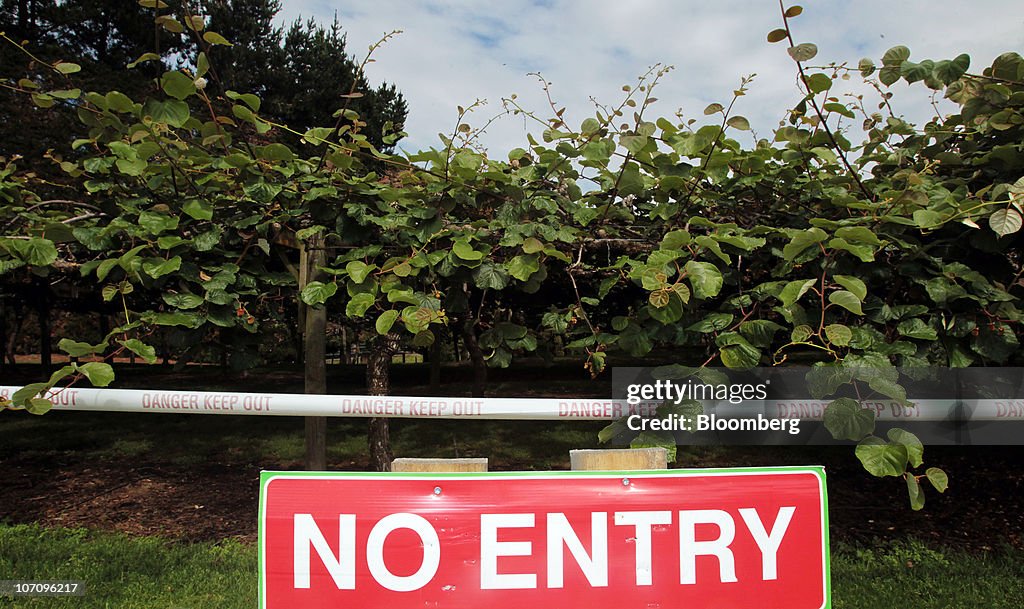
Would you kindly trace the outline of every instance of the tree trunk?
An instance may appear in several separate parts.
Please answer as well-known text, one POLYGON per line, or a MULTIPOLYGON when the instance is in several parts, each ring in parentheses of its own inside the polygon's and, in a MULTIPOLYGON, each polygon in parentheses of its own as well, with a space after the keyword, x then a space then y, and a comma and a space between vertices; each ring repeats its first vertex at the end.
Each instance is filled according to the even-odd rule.
MULTIPOLYGON (((385 396, 390 394, 390 368, 392 355, 398 350, 400 337, 396 332, 390 332, 386 335, 376 338, 369 354, 366 369, 366 379, 369 396, 385 396)), ((388 418, 371 418, 369 422, 368 437, 368 445, 371 463, 375 471, 389 471, 393 456, 390 445, 388 418)))
POLYGON ((475 321, 471 315, 467 315, 462 321, 460 329, 463 341, 471 361, 473 370, 473 380, 472 397, 484 397, 487 381, 487 367, 485 358, 482 350, 479 345, 476 334, 475 325, 475 321))
POLYGON ((440 331, 435 331, 435 340, 431 345, 429 350, 430 366, 430 377, 429 382, 431 392, 436 395, 440 392, 441 370, 442 346, 440 331))
MULTIPOLYGON (((304 307, 304 316, 303 354, 305 377, 305 394, 326 394, 326 383, 326 309, 323 305, 304 307)), ((326 417, 305 417, 305 427, 306 469, 314 471, 326 470, 326 417)), ((300 279, 300 290, 317 278, 320 273, 318 269, 326 263, 322 237, 313 235, 308 241, 301 254, 300 279)))
POLYGON ((4 351, 1 357, 6 357, 11 366, 16 366, 16 356, 15 354, 17 342, 20 336, 21 331, 24 325, 24 310, 20 307, 16 307, 15 312, 15 321, 13 329, 8 336, 6 341, 2 346, 4 351))

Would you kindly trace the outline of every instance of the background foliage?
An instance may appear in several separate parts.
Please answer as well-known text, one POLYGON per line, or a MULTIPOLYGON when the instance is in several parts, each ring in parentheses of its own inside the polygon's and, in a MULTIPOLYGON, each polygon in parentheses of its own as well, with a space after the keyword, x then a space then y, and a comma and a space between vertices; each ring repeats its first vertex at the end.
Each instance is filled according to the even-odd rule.
MULTIPOLYGON (((124 10, 123 40, 101 49, 87 36, 94 26, 76 11, 102 10, 103 3, 54 3, 54 20, 31 22, 39 36, 25 47, 9 36, 5 53, 21 57, 22 72, 4 79, 4 112, 28 123, 58 119, 62 130, 36 142, 6 140, 0 183, 0 279, 9 284, 43 277, 98 287, 102 298, 123 308, 123 323, 97 344, 67 339, 60 348, 77 358, 130 351, 145 359, 156 357, 148 339, 160 328, 171 330, 173 346, 186 351, 214 332, 244 352, 300 298, 311 306, 329 306, 348 325, 426 349, 446 326, 462 336, 477 368, 508 366, 519 355, 570 352, 597 376, 612 353, 640 357, 670 349, 687 357, 665 375, 707 374, 709 364, 739 369, 796 362, 814 364, 807 383, 813 397, 835 396, 825 420, 834 435, 859 442, 855 453, 871 474, 904 478, 913 508, 922 507, 924 482, 942 492, 947 477, 935 467, 922 472, 923 446, 909 431, 875 437, 873 417, 857 403, 876 395, 906 401, 897 367, 1000 365, 1018 360, 1022 265, 1019 250, 1024 181, 1024 58, 1009 52, 976 73, 969 57, 914 61, 908 48, 897 46, 875 61, 812 67, 817 47, 794 40, 791 22, 802 10, 791 6, 767 41, 785 43, 802 87, 787 123, 746 149, 736 136, 750 124, 733 110, 751 80, 743 79, 730 99, 707 106, 702 117, 648 117, 653 89, 670 68, 657 66, 623 91, 623 99, 576 124, 553 102, 545 116, 505 99, 508 110, 535 122, 540 135, 506 154, 485 153, 472 146, 478 130, 464 120, 434 148, 406 156, 387 152, 400 136, 405 103, 390 85, 371 91, 358 64, 341 56, 345 40, 338 28, 296 23, 285 33, 269 25, 277 4, 236 1, 190 12, 188 5, 142 0, 140 9, 124 10), (930 88, 959 105, 959 111, 917 128, 891 113, 887 87, 900 80, 930 88), (329 248, 323 277, 298 293, 286 243, 315 240, 329 248), (873 83, 879 99, 837 97, 832 87, 852 74, 873 83), (321 94, 315 65, 348 87, 321 94), (129 64, 123 83, 94 75, 99 63, 111 70, 129 64), (59 56, 50 35, 72 43, 59 56), (161 53, 128 51, 156 42, 161 53)), ((16 394, 13 405, 41 413, 49 406, 39 393, 72 374, 104 386, 114 377, 108 364, 97 362, 71 365, 16 394)), ((672 441, 649 435, 639 445, 672 441)))

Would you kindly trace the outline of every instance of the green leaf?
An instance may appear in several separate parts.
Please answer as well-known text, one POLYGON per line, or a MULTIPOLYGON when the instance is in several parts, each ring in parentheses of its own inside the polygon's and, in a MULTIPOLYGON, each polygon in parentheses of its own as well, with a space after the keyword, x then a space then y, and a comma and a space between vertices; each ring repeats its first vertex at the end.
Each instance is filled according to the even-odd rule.
POLYGON ((787 261, 791 261, 798 255, 809 247, 825 240, 828 236, 822 229, 815 227, 803 231, 797 232, 783 249, 783 256, 787 261))
POLYGON ((767 38, 768 43, 776 43, 784 40, 788 37, 788 33, 786 29, 779 28, 772 31, 768 33, 767 38))
POLYGON ((30 398, 25 405, 27 412, 34 415, 42 415, 51 410, 53 405, 51 400, 44 398, 37 398, 30 398))
POLYGON ((690 260, 685 264, 684 268, 693 290, 694 295, 699 298, 706 299, 716 296, 720 292, 724 282, 723 277, 717 267, 711 263, 701 262, 690 260))
POLYGON ((190 313, 177 312, 175 313, 158 313, 154 314, 149 318, 154 325, 169 326, 181 326, 191 328, 196 328, 203 324, 203 318, 198 315, 190 313))
POLYGON ((19 253, 22 258, 27 264, 35 266, 49 266, 57 260, 58 253, 54 243, 48 239, 34 238, 18 243, 19 253))
POLYGON ((166 94, 179 100, 183 100, 196 93, 196 89, 194 80, 180 71, 168 71, 161 78, 161 86, 166 94))
POLYGON ((811 148, 810 152, 811 152, 824 161, 827 166, 837 162, 838 158, 834 152, 828 148, 820 146, 811 148))
POLYGON ((158 258, 151 258, 147 259, 143 262, 142 269, 146 274, 155 279, 179 270, 183 261, 180 256, 174 256, 173 258, 166 260, 158 258))
POLYGON ((646 145, 651 141, 649 137, 637 135, 622 135, 619 139, 619 143, 631 153, 634 155, 639 155, 643 150, 646 145))
POLYGON ((197 32, 202 31, 205 27, 205 20, 203 16, 197 15, 186 15, 184 20, 186 25, 192 30, 197 32))
POLYGON ((190 112, 186 102, 178 100, 167 100, 161 101, 154 99, 149 99, 143 107, 143 114, 149 116, 155 123, 164 123, 175 128, 179 128, 183 127, 190 117, 190 112))
POLYGON ((41 393, 50 389, 49 383, 33 383, 24 386, 13 393, 10 400, 17 406, 27 406, 27 402, 41 393))
POLYGON ((391 271, 395 276, 400 277, 407 277, 411 275, 413 271, 412 266, 407 262, 401 262, 393 267, 391 271))
POLYGON ((78 367, 78 369, 90 382, 93 386, 100 387, 106 387, 113 381, 115 377, 113 369, 109 364, 101 362, 89 362, 78 367))
POLYGON ((906 470, 908 455, 906 447, 898 443, 888 443, 875 436, 869 436, 858 444, 855 450, 855 454, 862 464, 866 471, 877 477, 892 476, 901 476, 906 470))
POLYGON ((412 340, 413 346, 424 348, 430 347, 435 342, 436 338, 434 334, 429 330, 423 330, 416 333, 412 340))
POLYGON ((719 103, 711 103, 703 111, 704 115, 709 115, 721 112, 724 110, 724 106, 719 103))
POLYGON ((208 31, 203 34, 202 38, 207 42, 214 45, 219 45, 232 46, 234 45, 230 42, 220 34, 212 31, 208 31))
POLYGON ((503 290, 508 284, 508 273, 502 266, 487 262, 474 271, 474 283, 479 288, 484 289, 503 290))
POLYGON ((805 342, 814 335, 814 330, 808 325, 802 324, 793 328, 790 335, 790 341, 796 343, 805 342))
POLYGON ((928 79, 931 75, 935 64, 930 60, 925 60, 919 63, 908 61, 904 61, 900 66, 900 74, 908 83, 912 83, 928 79))
MULTIPOLYGON (((856 118, 856 114, 847 105, 836 102, 828 102, 823 105, 823 109, 828 112, 834 112, 851 119, 856 118)), ((829 154, 836 160, 836 155, 829 150, 829 154)))
POLYGON ((394 309, 389 309, 381 314, 375 322, 375 329, 379 335, 384 335, 388 333, 399 316, 400 312, 394 309))
POLYGON ((162 297, 165 303, 177 309, 187 310, 195 308, 203 304, 204 299, 198 295, 187 293, 164 293, 162 297))
POLYGON ((908 60, 911 54, 910 49, 903 45, 899 45, 891 48, 885 53, 882 60, 884 65, 889 66, 898 66, 907 60, 908 60))
POLYGON ((907 486, 909 499, 912 510, 917 511, 923 509, 925 502, 925 496, 917 478, 911 474, 906 477, 907 486))
POLYGON ((720 356, 724 365, 731 369, 745 370, 757 366, 760 361, 761 354, 760 350, 753 346, 741 335, 735 332, 727 332, 717 336, 716 343, 720 348, 720 356))
POLYGON ((483 253, 475 250, 467 241, 459 240, 454 243, 452 249, 453 253, 460 259, 468 261, 476 261, 482 259, 484 255, 483 253))
POLYGON ((746 131, 750 130, 750 124, 747 118, 740 116, 734 116, 729 118, 726 122, 727 125, 741 131, 746 131))
POLYGON ((211 220, 213 217, 213 206, 210 202, 198 199, 189 199, 182 205, 182 211, 194 219, 199 220, 211 220))
POLYGON ((196 77, 199 78, 204 77, 208 72, 210 68, 209 58, 205 52, 200 52, 197 57, 196 66, 196 77))
POLYGON ((807 86, 810 91, 815 94, 824 92, 831 88, 832 84, 832 80, 826 74, 820 73, 815 73, 808 77, 806 83, 807 86))
POLYGON ((868 383, 869 387, 874 391, 892 399, 903 402, 906 401, 906 392, 904 387, 893 380, 880 376, 874 376, 869 379, 868 383))
POLYGON ((784 307, 789 308, 794 304, 816 283, 816 279, 808 279, 804 280, 795 280, 787 283, 780 292, 778 297, 784 307))
POLYGON ((849 398, 839 398, 829 403, 824 412, 823 421, 826 428, 835 439, 844 440, 859 441, 874 431, 875 423, 875 414, 873 410, 863 408, 856 400, 849 398))
MULTIPOLYGON (((309 282, 301 291, 300 297, 305 304, 313 306, 320 305, 336 294, 338 289, 337 282, 325 283, 318 281, 309 282)), ((373 296, 367 294, 370 298, 371 304, 373 300, 373 296)))
POLYGON ((664 325, 675 324, 682 317, 683 311, 683 302, 674 291, 670 295, 668 305, 662 308, 648 307, 647 311, 654 319, 664 325))
POLYGON ((886 66, 881 69, 878 75, 879 81, 886 86, 890 86, 899 80, 901 76, 899 66, 886 66))
POLYGON ((272 203, 283 190, 282 185, 274 183, 267 182, 261 179, 257 182, 247 185, 243 189, 245 194, 254 200, 259 203, 268 204, 272 203))
POLYGON ((961 54, 952 60, 945 60, 936 62, 933 73, 944 85, 949 85, 958 80, 966 73, 969 68, 971 61, 970 56, 966 54, 961 54))
POLYGON ((649 295, 648 302, 653 306, 660 309, 669 305, 671 294, 668 290, 659 290, 650 293, 649 295))
POLYGON ((998 235, 1002 237, 1016 232, 1020 230, 1022 226, 1022 216, 1016 209, 1006 208, 992 213, 988 220, 990 228, 998 235))
POLYGON ((840 290, 830 294, 828 300, 831 303, 844 308, 857 315, 863 315, 863 312, 860 300, 851 292, 844 290, 840 290))
POLYGON ((948 476, 942 469, 933 467, 926 470, 926 477, 935 489, 942 493, 948 488, 948 476))
POLYGON ((148 162, 140 158, 135 158, 131 159, 117 159, 115 165, 122 174, 130 176, 138 176, 142 174, 148 166, 148 162))
POLYGON ((787 18, 794 18, 802 14, 803 10, 801 6, 797 5, 793 5, 785 10, 784 15, 787 18))
POLYGON ((811 43, 802 43, 795 46, 788 48, 787 51, 793 60, 799 62, 804 62, 814 58, 817 54, 818 50, 815 44, 811 43))
POLYGON ((924 446, 916 435, 908 431, 898 428, 892 428, 887 433, 888 440, 902 445, 906 448, 909 462, 912 467, 919 467, 923 462, 924 446))
POLYGON ((856 296, 862 302, 867 296, 867 289, 865 283, 861 280, 855 277, 843 275, 836 275, 832 277, 835 282, 856 296))
POLYGON ((738 328, 739 332, 753 345, 760 348, 767 348, 771 346, 775 335, 778 331, 782 330, 782 326, 770 320, 750 320, 741 323, 738 328))
POLYGON ((258 112, 261 106, 261 101, 258 96, 250 93, 242 94, 228 90, 225 94, 229 99, 241 101, 253 111, 258 112))
POLYGON ((139 214, 138 224, 145 229, 151 235, 156 236, 166 231, 178 229, 179 221, 177 217, 161 213, 148 211, 144 211, 139 214))
POLYGON ((533 254, 544 250, 544 243, 533 237, 529 237, 523 242, 522 247, 523 251, 527 254, 533 254))
POLYGON ((734 319, 734 315, 727 313, 710 313, 701 320, 685 328, 689 331, 693 331, 703 333, 710 333, 720 331, 729 327, 732 323, 734 319))
POLYGON ((66 353, 71 357, 82 357, 96 354, 103 351, 107 347, 106 343, 102 343, 94 345, 88 343, 75 341, 65 338, 58 343, 58 348, 62 351, 66 353))
POLYGON ((118 341, 120 344, 140 357, 149 364, 155 363, 157 359, 156 352, 154 347, 146 344, 138 339, 127 339, 129 340, 118 341))
POLYGON ((871 76, 875 71, 876 67, 873 61, 869 58, 862 58, 858 64, 858 68, 862 77, 866 78, 871 76))
POLYGON ((829 342, 836 346, 848 346, 853 336, 851 329, 847 326, 840 324, 831 324, 824 328, 825 334, 829 342))
POLYGON ((938 339, 938 335, 935 329, 930 326, 923 320, 919 318, 911 318, 900 322, 897 326, 897 330, 902 336, 922 340, 933 341, 938 339))
POLYGON ((354 261, 347 262, 345 269, 351 279, 356 283, 362 283, 370 273, 377 268, 376 264, 369 265, 361 261, 354 261))
POLYGON ((357 318, 362 317, 365 313, 375 302, 375 298, 373 294, 364 292, 354 295, 349 301, 346 306, 346 315, 351 318, 357 318))
POLYGON ((76 63, 60 61, 53 65, 55 69, 62 74, 67 75, 75 73, 81 71, 81 66, 76 63))
POLYGON ((510 275, 521 281, 528 281, 531 276, 539 270, 539 263, 536 255, 518 255, 508 262, 507 269, 510 275))
POLYGON ((852 378, 852 371, 841 364, 827 364, 819 362, 813 365, 805 376, 809 393, 813 398, 818 399, 833 395, 839 387, 850 382, 852 378))
POLYGON ((643 269, 640 278, 642 287, 646 290, 652 291, 666 288, 668 285, 668 277, 663 269, 656 267, 647 267, 643 269))
MULTIPOLYGON (((126 68, 131 69, 135 68, 138 64, 149 61, 159 60, 161 58, 157 53, 147 52, 138 57, 137 59, 127 64, 126 68)), ((120 109, 116 109, 119 111, 125 111, 120 109)))

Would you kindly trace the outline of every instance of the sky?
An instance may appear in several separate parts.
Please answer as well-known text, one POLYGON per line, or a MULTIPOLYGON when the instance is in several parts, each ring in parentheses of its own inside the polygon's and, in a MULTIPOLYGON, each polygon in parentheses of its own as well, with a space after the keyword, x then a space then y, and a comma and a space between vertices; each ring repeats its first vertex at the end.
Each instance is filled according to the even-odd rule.
MULTIPOLYGON (((786 52, 786 43, 769 44, 765 36, 783 22, 778 3, 772 0, 398 0, 283 0, 282 21, 312 18, 328 23, 336 14, 347 36, 347 51, 361 61, 372 44, 394 29, 404 31, 375 52, 366 72, 372 83, 393 82, 403 92, 410 109, 405 129, 410 134, 399 146, 408 152, 442 146, 438 133, 450 134, 457 128, 458 106, 469 107, 476 99, 487 101, 471 113, 467 122, 476 129, 503 112, 502 99, 515 94, 520 105, 545 117, 552 116, 540 81, 531 72, 543 73, 557 107, 566 109, 563 119, 574 128, 596 111, 592 99, 609 106, 621 102, 623 85, 632 84, 654 64, 673 65, 652 94, 659 100, 648 108, 644 118, 671 117, 678 111, 704 125, 703 109, 712 101, 727 105, 742 77, 757 74, 733 111, 748 118, 757 137, 769 137, 789 108, 799 101, 795 64, 786 52)), ((971 56, 971 72, 979 72, 1002 52, 1024 53, 1024 3, 1019 0, 803 0, 804 13, 790 21, 796 43, 816 43, 820 52, 808 65, 846 62, 853 67, 864 56, 879 62, 886 49, 901 43, 911 49, 911 61, 948 59, 965 52, 971 56)), ((495 159, 518 146, 527 147, 526 132, 539 134, 542 126, 508 115, 492 123, 478 141, 495 159)), ((899 83, 892 87, 895 111, 920 124, 935 114, 927 89, 920 83, 911 88, 899 83)), ((856 74, 842 86, 865 95, 870 109, 879 101, 856 74)))

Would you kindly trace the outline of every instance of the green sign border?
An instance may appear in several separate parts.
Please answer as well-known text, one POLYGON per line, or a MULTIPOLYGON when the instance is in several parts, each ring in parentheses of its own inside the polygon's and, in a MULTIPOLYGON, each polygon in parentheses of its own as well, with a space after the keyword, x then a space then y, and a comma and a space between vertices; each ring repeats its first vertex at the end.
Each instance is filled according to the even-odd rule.
POLYGON ((772 467, 710 468, 704 469, 695 468, 679 469, 614 471, 551 471, 517 472, 412 472, 405 473, 379 472, 261 471, 258 518, 259 608, 266 609, 265 584, 265 526, 266 490, 273 479, 281 477, 291 478, 352 479, 370 478, 393 479, 450 479, 454 478, 473 479, 508 478, 579 478, 602 477, 611 478, 634 477, 695 477, 705 475, 725 475, 797 473, 811 473, 818 477, 822 510, 823 565, 824 603, 820 609, 831 609, 832 603, 828 497, 824 466, 778 466, 772 467))

